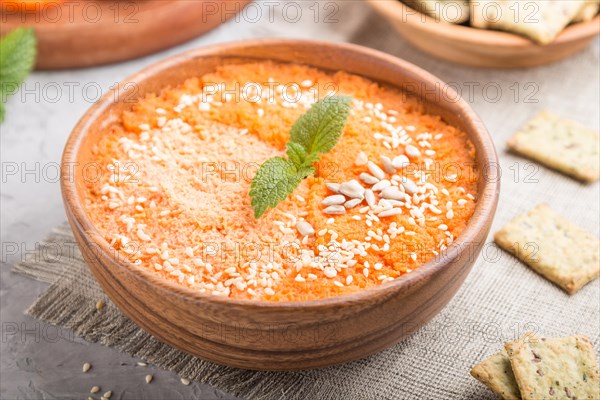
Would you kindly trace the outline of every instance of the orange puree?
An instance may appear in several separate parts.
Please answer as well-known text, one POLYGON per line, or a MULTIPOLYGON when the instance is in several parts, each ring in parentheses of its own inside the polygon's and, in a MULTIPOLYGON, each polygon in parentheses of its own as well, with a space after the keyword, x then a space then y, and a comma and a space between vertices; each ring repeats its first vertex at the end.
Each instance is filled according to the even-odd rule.
POLYGON ((191 79, 140 100, 115 123, 110 126, 95 147, 93 158, 106 169, 101 179, 86 182, 86 208, 94 224, 119 254, 163 279, 196 291, 239 299, 290 301, 326 298, 376 286, 410 273, 443 251, 463 231, 474 210, 477 180, 474 150, 465 133, 443 122, 438 116, 426 114, 417 100, 358 76, 340 72, 332 74, 304 66, 264 62, 220 67, 213 73, 191 79), (257 220, 250 205, 249 187, 259 165, 273 156, 284 155, 291 124, 315 102, 333 92, 353 96, 352 111, 337 147, 319 161, 317 176, 307 178, 289 198, 257 220), (363 186, 353 209, 339 205, 329 208, 321 201, 335 194, 337 184, 355 180, 363 186), (393 170, 388 167, 378 186, 373 188, 373 176, 381 173, 366 164, 368 160, 385 170, 384 156, 392 160, 402 155, 393 170), (398 200, 389 199, 390 192, 402 194, 398 200), (375 196, 361 200, 371 188, 375 196), (388 185, 386 193, 376 190, 388 185))

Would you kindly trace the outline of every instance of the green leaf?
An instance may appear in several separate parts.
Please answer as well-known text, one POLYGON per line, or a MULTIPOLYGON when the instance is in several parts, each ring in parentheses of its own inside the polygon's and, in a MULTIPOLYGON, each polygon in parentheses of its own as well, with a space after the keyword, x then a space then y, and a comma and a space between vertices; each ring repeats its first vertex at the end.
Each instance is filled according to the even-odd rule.
POLYGON ((250 195, 252 199, 251 205, 253 206, 255 219, 261 217, 267 209, 275 207, 280 202, 286 199, 288 195, 294 191, 303 178, 298 172, 296 165, 291 161, 282 157, 274 157, 262 164, 253 180, 251 186, 250 195))
POLYGON ((286 153, 290 161, 294 163, 294 165, 298 166, 303 165, 306 159, 307 154, 303 146, 297 143, 291 142, 286 145, 287 149, 286 153))
POLYGON ((290 141, 301 144, 305 150, 307 154, 324 153, 329 152, 334 147, 342 133, 343 128, 349 115, 351 98, 347 96, 333 96, 324 99, 316 103, 304 114, 295 122, 291 129, 290 141))
MULTIPOLYGON (((36 40, 33 28, 17 28, 3 37, 0 41, 0 88, 1 102, 5 102, 8 95, 12 94, 22 83, 34 67, 36 55, 36 40)), ((4 115, 4 106, 0 110, 0 122, 2 122, 4 115)))
POLYGON ((314 163, 319 160, 320 154, 331 150, 336 145, 349 114, 351 97, 333 97, 317 102, 303 115, 293 125, 286 153, 289 158, 277 157, 271 158, 262 164, 253 180, 249 194, 252 198, 251 204, 254 209, 255 218, 262 216, 268 208, 273 208, 295 190, 302 180, 315 173, 314 163))

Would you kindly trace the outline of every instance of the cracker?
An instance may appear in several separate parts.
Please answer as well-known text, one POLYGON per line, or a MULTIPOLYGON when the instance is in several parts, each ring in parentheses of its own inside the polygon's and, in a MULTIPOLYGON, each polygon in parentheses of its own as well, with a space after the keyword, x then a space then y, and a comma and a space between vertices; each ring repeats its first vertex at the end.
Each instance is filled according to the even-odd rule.
POLYGON ((554 115, 548 112, 542 112, 532 119, 508 141, 508 147, 515 152, 585 182, 592 182, 600 178, 600 134, 577 123, 554 115))
POLYGON ((523 35, 541 44, 547 44, 553 41, 556 37, 574 18, 585 4, 587 0, 542 0, 532 1, 510 0, 479 0, 471 2, 471 25, 480 28, 498 29, 523 35))
POLYGON ((600 275, 600 240, 554 212, 548 205, 541 204, 529 212, 514 219, 495 234, 494 238, 496 243, 502 248, 510 252, 538 273, 559 286, 570 294, 574 294, 586 284, 600 275))
POLYGON ((426 14, 435 18, 447 22, 459 24, 469 21, 469 0, 406 0, 405 3, 410 7, 422 13, 426 14))
POLYGON ((578 13, 571 22, 575 23, 582 22, 591 20, 597 15, 600 10, 600 0, 586 0, 586 4, 582 7, 578 13))
POLYGON ((519 341, 506 343, 505 347, 509 355, 511 366, 523 400, 556 399, 600 399, 600 378, 593 348, 587 337, 583 336, 573 336, 559 339, 542 339, 538 341, 519 341))
MULTIPOLYGON (((520 400, 521 398, 518 386, 514 377, 507 350, 503 349, 501 351, 489 357, 472 368, 470 372, 472 376, 481 382, 501 398, 504 400, 520 400)), ((537 336, 532 332, 528 332, 518 339, 520 341, 531 340, 537 340, 537 336)))
POLYGON ((473 367, 470 372, 472 376, 481 382, 500 397, 505 400, 520 400, 521 396, 514 376, 506 350, 503 350, 495 354, 473 367))

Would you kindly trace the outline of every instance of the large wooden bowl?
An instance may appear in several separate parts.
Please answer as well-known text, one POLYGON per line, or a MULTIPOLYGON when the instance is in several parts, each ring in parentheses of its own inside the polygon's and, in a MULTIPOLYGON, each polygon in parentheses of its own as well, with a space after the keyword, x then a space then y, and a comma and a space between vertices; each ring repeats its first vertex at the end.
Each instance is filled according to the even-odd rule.
POLYGON ((414 10, 398 0, 368 0, 377 12, 389 20, 394 26, 412 45, 425 52, 448 61, 478 67, 507 68, 532 67, 551 63, 568 57, 582 50, 589 45, 600 32, 600 15, 589 21, 568 26, 551 44, 539 45, 528 39, 512 33, 480 29, 439 21, 414 10))
POLYGON ((59 69, 100 65, 135 58, 171 47, 196 37, 218 26, 244 7, 250 0, 142 0, 115 1, 110 0, 52 1, 36 6, 28 5, 18 0, 2 0, 0 34, 2 35, 20 26, 30 26, 35 29, 38 43, 37 69, 59 69))
POLYGON ((171 57, 140 72, 118 85, 119 95, 110 91, 85 114, 76 126, 67 142, 62 161, 67 166, 75 166, 73 174, 65 174, 62 180, 62 190, 66 212, 78 243, 93 274, 111 299, 126 315, 147 331, 161 340, 186 352, 220 364, 256 370, 289 370, 321 367, 362 358, 397 343, 436 315, 456 293, 470 270, 485 240, 496 209, 500 183, 494 178, 497 159, 492 140, 482 122, 466 103, 451 90, 441 92, 444 85, 439 79, 413 65, 392 56, 355 45, 308 41, 274 39, 221 44, 195 50, 171 57), (445 254, 400 279, 354 294, 321 300, 279 303, 235 300, 197 293, 159 279, 142 268, 119 259, 90 221, 83 206, 83 173, 91 158, 90 154, 92 145, 135 99, 186 79, 213 71, 218 65, 268 59, 277 61, 301 63, 328 70, 344 70, 394 87, 403 88, 422 99, 429 112, 439 114, 448 122, 467 132, 476 149, 478 163, 491 179, 480 178, 476 210, 465 231, 445 254))

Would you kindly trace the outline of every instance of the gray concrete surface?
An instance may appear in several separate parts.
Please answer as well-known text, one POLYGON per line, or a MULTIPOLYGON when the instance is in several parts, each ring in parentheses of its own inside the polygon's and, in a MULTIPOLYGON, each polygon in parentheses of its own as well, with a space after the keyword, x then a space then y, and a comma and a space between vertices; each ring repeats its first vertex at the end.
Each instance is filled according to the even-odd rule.
MULTIPOLYGON (((482 88, 491 83, 503 89, 501 96, 513 96, 514 107, 520 107, 520 114, 532 113, 543 108, 559 111, 565 115, 576 115, 580 121, 598 130, 599 76, 587 77, 587 84, 582 87, 577 72, 578 63, 598 63, 599 47, 597 41, 583 53, 570 60, 546 67, 531 70, 501 71, 464 68, 436 60, 413 49, 384 21, 374 14, 364 1, 320 2, 321 14, 315 18, 313 1, 297 1, 304 11, 301 19, 295 22, 283 15, 282 3, 275 7, 272 20, 266 7, 261 5, 262 15, 257 21, 247 16, 227 23, 198 39, 158 54, 118 64, 80 70, 33 73, 19 94, 12 97, 7 104, 7 119, 0 127, 2 172, 1 217, 2 263, 0 281, 0 314, 2 322, 0 377, 0 398, 5 399, 42 399, 87 398, 89 390, 94 384, 113 391, 113 399, 230 399, 234 397, 205 385, 183 386, 174 374, 149 367, 136 367, 136 360, 115 350, 84 342, 66 331, 62 332, 25 316, 23 312, 46 285, 10 273, 10 267, 54 226, 65 220, 55 168, 59 161, 64 143, 72 127, 96 97, 95 89, 107 90, 110 86, 146 66, 171 54, 206 44, 259 37, 291 37, 353 42, 388 52, 426 68, 446 81, 457 85, 492 131, 515 129, 524 121, 512 118, 512 110, 507 107, 499 108, 482 88), (94 368, 87 374, 80 373, 83 362, 91 362, 94 368), (145 385, 144 376, 149 373, 155 374, 153 385, 145 385), (17 245, 18 254, 8 254, 7 245, 17 245), (325 20, 325 11, 333 11, 333 20, 325 20)), ((589 217, 596 221, 597 204, 592 204, 589 217)), ((519 199, 509 199, 509 204, 515 204, 519 199)))

